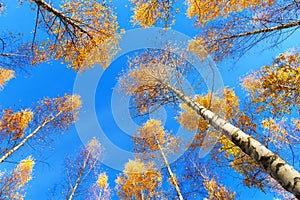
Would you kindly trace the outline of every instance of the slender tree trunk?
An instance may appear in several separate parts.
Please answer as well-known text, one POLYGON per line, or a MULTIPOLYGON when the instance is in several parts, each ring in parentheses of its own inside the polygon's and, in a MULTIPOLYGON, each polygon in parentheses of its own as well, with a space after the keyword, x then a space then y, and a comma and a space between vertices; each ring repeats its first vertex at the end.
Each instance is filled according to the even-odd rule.
POLYGON ((30 139, 38 133, 38 131, 44 127, 49 123, 58 117, 62 112, 63 111, 59 111, 56 115, 47 120, 43 122, 43 124, 39 126, 31 133, 24 138, 24 139, 11 149, 5 154, 0 158, 0 163, 2 163, 4 161, 15 152, 19 149, 30 139))
POLYGON ((28 57, 28 55, 21 54, 9 53, 0 53, 0 56, 5 57, 28 57))
POLYGON ((281 30, 290 28, 300 26, 300 20, 299 20, 285 24, 280 25, 268 28, 256 30, 248 32, 236 34, 229 36, 216 39, 218 40, 225 40, 234 38, 243 37, 247 36, 252 35, 263 33, 266 33, 281 30))
POLYGON ((172 171, 169 164, 167 159, 158 140, 156 140, 158 147, 163 158, 165 164, 168 170, 168 172, 170 176, 172 181, 177 193, 180 200, 184 200, 181 193, 180 189, 177 183, 177 180, 172 171))
POLYGON ((71 191, 71 192, 70 196, 65 199, 72 200, 74 197, 75 193, 78 188, 80 181, 84 173, 85 167, 86 169, 87 162, 90 156, 90 152, 88 152, 88 153, 82 164, 81 168, 80 166, 80 171, 75 181, 74 186, 72 186, 71 191))
POLYGON ((238 128, 229 123, 214 113, 199 104, 176 88, 169 84, 162 81, 159 81, 163 84, 179 98, 198 114, 202 117, 209 122, 210 125, 223 134, 228 138, 245 153, 258 162, 262 166, 266 173, 272 177, 285 189, 295 195, 297 199, 300 199, 300 173, 287 163, 281 158, 276 154, 271 151, 259 142, 238 128))

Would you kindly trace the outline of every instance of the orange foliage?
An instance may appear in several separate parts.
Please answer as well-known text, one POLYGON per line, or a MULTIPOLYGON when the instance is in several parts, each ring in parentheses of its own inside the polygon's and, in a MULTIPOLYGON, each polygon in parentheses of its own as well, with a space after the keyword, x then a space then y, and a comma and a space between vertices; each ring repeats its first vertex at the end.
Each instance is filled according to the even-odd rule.
POLYGON ((22 193, 23 188, 26 183, 32 179, 32 175, 33 167, 35 163, 31 157, 28 157, 20 162, 18 166, 12 171, 10 175, 6 176, 4 175, 0 176, 0 186, 1 184, 0 192, 0 196, 5 199, 8 199, 23 200, 25 195, 23 194, 22 193))
POLYGON ((97 183, 93 185, 90 190, 89 195, 87 199, 92 200, 107 200, 111 199, 110 196, 110 191, 108 181, 108 175, 107 177, 106 173, 100 173, 96 182, 97 183))
POLYGON ((259 71, 251 73, 243 79, 242 85, 246 90, 250 92, 251 99, 253 102, 260 103, 260 105, 257 110, 257 112, 266 111, 270 110, 271 114, 276 115, 281 115, 285 113, 290 113, 294 106, 300 106, 300 89, 298 86, 300 82, 300 57, 299 52, 295 51, 293 52, 288 52, 284 54, 280 54, 274 61, 272 65, 262 67, 259 71))
POLYGON ((203 41, 204 42, 201 38, 196 38, 198 39, 191 40, 189 41, 188 46, 188 50, 189 52, 193 52, 196 56, 198 56, 200 60, 204 60, 205 59, 209 56, 209 52, 207 52, 207 51, 203 45, 203 41))
POLYGON ((262 189, 265 187, 265 183, 261 180, 262 170, 260 166, 249 156, 245 154, 242 150, 233 143, 229 139, 222 135, 219 139, 218 142, 223 145, 222 146, 219 150, 219 152, 223 152, 225 153, 225 157, 230 159, 233 158, 233 161, 230 162, 230 167, 236 171, 244 176, 244 184, 249 187, 252 186, 262 189))
MULTIPOLYGON (((160 19, 163 19, 163 22, 166 23, 172 18, 172 12, 171 14, 173 3, 174 5, 174 1, 170 0, 154 0, 150 1, 142 0, 131 0, 131 1, 134 5, 133 12, 134 10, 133 20, 134 24, 138 24, 142 27, 149 27, 156 24, 160 19)), ((174 24, 174 20, 169 23, 174 24)))
POLYGON ((14 78, 14 71, 12 70, 1 68, 0 69, 0 90, 3 87, 6 82, 13 78, 14 78))
POLYGON ((214 180, 216 179, 207 180, 209 179, 204 179, 204 186, 205 188, 208 192, 209 198, 205 198, 205 199, 210 200, 234 200, 235 198, 235 194, 234 192, 230 192, 227 188, 221 185, 217 184, 218 183, 214 180))
POLYGON ((177 145, 177 142, 174 136, 171 135, 164 130, 163 126, 161 126, 161 121, 152 119, 150 119, 140 128, 138 129, 137 136, 133 139, 135 144, 135 147, 138 152, 146 153, 148 151, 152 152, 157 151, 161 148, 163 147, 166 151, 172 152, 177 145))
POLYGON ((91 158, 95 159, 99 159, 103 149, 102 148, 101 144, 99 142, 96 138, 93 138, 88 144, 86 149, 88 153, 91 157, 91 158))
POLYGON ((119 27, 116 20, 116 17, 107 3, 101 3, 95 0, 87 1, 72 0, 64 3, 61 7, 61 11, 59 11, 42 1, 38 1, 34 0, 35 3, 40 6, 43 16, 43 24, 41 21, 41 26, 46 27, 50 35, 50 39, 41 43, 37 46, 35 46, 35 58, 32 62, 32 64, 39 63, 52 58, 68 63, 69 67, 76 71, 84 71, 96 64, 98 64, 103 67, 107 67, 118 49, 118 41, 119 37, 118 32, 119 27))
MULTIPOLYGON (((191 148, 195 149, 210 144, 204 144, 203 141, 204 136, 208 135, 212 138, 215 137, 219 137, 218 142, 221 146, 218 152, 223 154, 225 160, 230 159, 230 167, 234 169, 237 172, 243 174, 245 178, 244 181, 245 185, 250 186, 250 185, 262 188, 264 187, 264 184, 260 181, 260 177, 256 173, 260 168, 253 159, 248 156, 238 147, 229 139, 223 135, 219 136, 218 132, 209 126, 209 123, 199 116, 196 112, 191 109, 185 103, 180 105, 183 110, 177 118, 180 124, 189 130, 199 130, 199 134, 197 134, 191 146, 191 148)), ((223 99, 217 96, 211 94, 210 92, 204 96, 197 96, 194 98, 196 102, 214 112, 219 115, 223 115, 229 121, 236 123, 237 127, 241 127, 245 131, 250 131, 256 128, 257 126, 250 117, 245 114, 240 112, 239 107, 239 98, 235 94, 233 90, 225 87, 223 94, 223 99)), ((223 159, 221 156, 213 154, 213 158, 217 163, 219 159, 223 159)))
POLYGON ((295 127, 295 131, 300 131, 300 120, 299 119, 295 119, 294 122, 295 127))
POLYGON ((22 138, 24 136, 25 130, 28 126, 28 125, 31 121, 33 117, 33 112, 29 110, 25 110, 13 113, 13 111, 9 109, 6 109, 2 118, 0 121, 0 131, 2 135, 2 138, 6 137, 12 133, 12 138, 10 139, 14 140, 22 138))
POLYGON ((292 31, 298 28, 299 21, 298 14, 299 6, 297 2, 292 0, 281 1, 267 0, 256 0, 244 1, 232 0, 228 1, 220 0, 186 0, 190 5, 188 12, 188 16, 195 16, 196 20, 196 25, 204 26, 200 33, 190 44, 190 50, 196 53, 199 52, 206 57, 210 54, 215 61, 219 61, 229 56, 234 59, 239 58, 252 48, 262 41, 270 38, 270 47, 285 41, 280 39, 285 31, 292 31))
POLYGON ((63 96, 59 96, 55 98, 51 98, 53 99, 47 97, 40 101, 40 105, 35 108, 36 110, 36 115, 38 120, 37 123, 42 123, 46 121, 51 119, 51 117, 56 116, 51 122, 52 128, 53 129, 63 129, 67 128, 77 120, 78 115, 81 104, 80 97, 77 95, 70 95, 66 94, 63 96))
POLYGON ((29 157, 26 159, 21 161, 20 163, 15 170, 14 173, 18 178, 22 186, 26 185, 24 184, 26 183, 32 179, 32 177, 31 176, 34 163, 33 159, 30 157, 29 157))
POLYGON ((13 154, 17 151, 29 141, 27 140, 36 139, 39 141, 44 142, 47 137, 51 132, 62 131, 67 129, 74 123, 77 118, 81 102, 78 95, 73 95, 71 96, 66 94, 62 97, 50 98, 45 98, 39 102, 39 105, 34 108, 33 111, 28 110, 28 109, 14 113, 9 109, 5 110, 4 114, 0 120, 0 136, 3 141, 8 141, 6 147, 0 150, 2 155, 0 161, 2 162, 13 154), (38 133, 39 137, 35 137, 38 133))
POLYGON ((189 6, 188 10, 187 11, 187 16, 191 18, 195 16, 197 21, 196 24, 197 25, 205 26, 207 22, 215 19, 219 17, 226 17, 229 13, 234 12, 239 12, 247 8, 252 8, 258 6, 263 6, 272 5, 274 1, 274 0, 240 0, 186 0, 186 1, 189 6))
MULTIPOLYGON (((232 120, 236 117, 239 110, 239 100, 232 89, 225 88, 223 94, 223 99, 209 92, 204 96, 195 96, 194 100, 200 105, 220 115, 224 115, 228 120, 232 120)), ((180 106, 183 110, 177 118, 180 124, 184 126, 187 130, 195 130, 199 129, 201 133, 207 130, 210 124, 201 117, 186 104, 180 104, 180 106)))
POLYGON ((174 66, 181 62, 181 59, 174 60, 174 64, 169 62, 173 61, 168 50, 167 50, 162 53, 160 52, 156 52, 145 53, 140 56, 136 56, 130 63, 130 71, 126 74, 120 78, 121 88, 125 93, 127 95, 132 95, 136 105, 137 106, 136 110, 141 113, 148 112, 150 107, 159 103, 157 102, 168 102, 168 99, 171 98, 169 91, 159 80, 167 81, 171 79, 175 72, 174 66), (159 55, 155 54, 159 53, 159 55))
POLYGON ((150 198, 154 198, 158 193, 157 189, 161 182, 162 178, 160 172, 154 168, 154 163, 148 163, 146 164, 139 160, 129 160, 126 164, 124 169, 123 174, 119 175, 116 181, 116 188, 119 198, 123 200, 130 200, 133 198, 138 199, 142 199, 142 195, 146 199, 150 198))
POLYGON ((288 138, 289 133, 288 132, 283 125, 286 122, 284 118, 280 121, 276 122, 275 120, 271 118, 266 118, 268 119, 263 119, 261 122, 262 126, 265 130, 267 137, 268 135, 268 140, 271 142, 279 149, 284 148, 281 146, 285 145, 289 145, 290 144, 290 140, 288 138))
POLYGON ((107 173, 103 173, 99 174, 97 181, 97 186, 101 188, 106 188, 108 185, 107 180, 108 182, 108 178, 106 174, 107 173))

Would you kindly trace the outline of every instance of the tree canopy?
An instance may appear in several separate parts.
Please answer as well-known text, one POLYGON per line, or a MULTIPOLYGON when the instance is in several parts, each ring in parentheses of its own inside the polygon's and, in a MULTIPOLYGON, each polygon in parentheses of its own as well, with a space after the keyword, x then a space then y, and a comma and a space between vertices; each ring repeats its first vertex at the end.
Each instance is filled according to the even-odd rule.
MULTIPOLYGON (((300 50, 299 46, 300 0, 251 0, 247 1, 225 0, 129 0, 125 6, 110 0, 65 0, 61 1, 31 0, 21 0, 14 2, 0 1, 0 23, 4 23, 0 36, 0 199, 20 199, 32 198, 48 177, 47 196, 53 199, 89 199, 93 200, 126 199, 144 200, 149 199, 206 199, 213 200, 244 199, 248 192, 260 198, 271 199, 300 199, 300 158, 298 154, 300 146, 300 50), (136 28, 151 32, 151 27, 158 27, 162 36, 151 42, 161 43, 167 31, 174 29, 188 34, 191 39, 184 46, 173 39, 160 48, 143 47, 123 55, 121 50, 138 41, 125 36, 128 30, 136 28), (129 117, 138 125, 125 137, 123 127, 109 119, 117 120, 113 111, 101 107, 115 90, 128 100, 129 117), (76 78, 92 72, 86 82, 91 83, 101 68, 99 84, 105 88, 101 99, 97 99, 102 87, 96 86, 94 92, 94 103, 79 96, 91 90, 85 84, 79 94, 71 93, 76 78), (99 133, 92 133, 92 115, 84 123, 85 135, 79 135, 77 126, 73 126, 87 110, 86 104, 91 104, 100 122, 103 118, 105 137, 99 133), (214 84, 207 84, 205 75, 195 69, 199 67, 211 68, 215 63, 226 86, 215 90, 214 84), (132 156, 122 163, 123 171, 117 171, 111 166, 106 166, 105 160, 120 162, 122 155, 105 148, 109 141, 132 156), (13 15, 21 11, 31 17, 23 21, 14 21, 13 15), (177 128, 192 136, 192 140, 185 147, 185 139, 177 128), (169 115, 166 120, 155 113, 163 108, 169 115), (201 66, 194 66, 193 60, 198 60, 201 66), (52 83, 43 87, 45 79, 52 83), (29 81, 33 82, 30 88, 26 88, 29 81), (113 74, 103 79, 109 73, 113 74)), ((217 78, 212 70, 212 78, 217 78)), ((117 113, 126 118, 125 113, 117 113)), ((113 104, 109 107, 123 106, 113 104)))

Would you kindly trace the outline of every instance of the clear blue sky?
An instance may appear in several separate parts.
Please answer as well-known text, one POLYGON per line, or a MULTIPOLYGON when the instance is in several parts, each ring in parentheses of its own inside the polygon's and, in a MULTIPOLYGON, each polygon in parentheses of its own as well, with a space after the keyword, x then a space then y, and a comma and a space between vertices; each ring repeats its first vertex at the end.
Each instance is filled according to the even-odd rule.
MULTIPOLYGON (((58 61, 50 64, 45 64, 33 67, 28 66, 28 70, 30 74, 22 73, 17 74, 15 79, 11 80, 0 93, 0 108, 2 109, 7 107, 22 108, 30 107, 36 101, 46 96, 53 97, 67 93, 72 93, 76 73, 68 69, 58 61)), ((64 171, 64 167, 63 162, 66 155, 77 153, 82 143, 74 127, 73 126, 70 130, 62 135, 58 135, 50 145, 51 148, 47 147, 40 153, 36 153, 33 149, 28 146, 24 148, 13 157, 13 160, 17 161, 31 154, 37 159, 34 171, 33 180, 28 183, 26 199, 38 200, 39 199, 47 199, 49 189, 56 183, 62 180, 64 171)), ((131 147, 129 139, 116 125, 112 117, 110 107, 110 101, 112 90, 116 83, 116 79, 122 68, 126 66, 126 56, 124 56, 114 62, 104 74, 103 79, 97 89, 97 95, 95 96, 97 116, 104 124, 104 129, 111 134, 109 137, 114 143, 122 148, 130 150, 131 147)), ((298 31, 277 48, 271 49, 261 52, 261 47, 253 49, 237 62, 234 67, 224 62, 219 68, 225 85, 236 88, 239 94, 242 94, 239 88, 239 77, 246 74, 248 71, 257 69, 263 65, 270 63, 273 58, 280 53, 285 51, 289 48, 300 45, 300 32, 298 31)), ((32 36, 30 33, 34 27, 34 21, 35 13, 29 9, 27 0, 18 8, 18 1, 6 0, 7 9, 2 17, 0 15, 0 28, 2 32, 10 31, 24 33, 25 39, 30 40, 32 36)), ((171 28, 194 38, 199 30, 193 27, 193 20, 185 18, 185 6, 181 6, 182 1, 178 1, 181 12, 176 16, 176 24, 171 28)), ((132 12, 127 1, 119 0, 113 0, 113 4, 116 6, 118 18, 120 26, 126 30, 134 28, 130 22, 130 17, 132 12)), ((241 193, 240 199, 273 199, 272 195, 265 195, 261 192, 256 190, 251 190, 244 187, 239 187, 234 189, 241 193)), ((110 185, 114 187, 114 180, 119 172, 113 169, 103 166, 103 170, 108 173, 110 180, 110 185)), ((232 180, 225 181, 234 187, 232 180)), ((1 165, 0 170, 1 171, 8 165, 1 165)), ((167 129, 171 129, 175 127, 167 127, 167 129)), ((109 155, 111 152, 104 152, 109 155)), ((113 199, 118 199, 115 195, 113 199)))

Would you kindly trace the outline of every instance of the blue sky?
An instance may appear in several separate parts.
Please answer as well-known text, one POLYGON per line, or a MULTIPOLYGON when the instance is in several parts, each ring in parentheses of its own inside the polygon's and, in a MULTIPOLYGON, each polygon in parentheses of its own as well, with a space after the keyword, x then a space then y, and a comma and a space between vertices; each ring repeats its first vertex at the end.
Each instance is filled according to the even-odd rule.
MULTIPOLYGON (((11 80, 0 93, 0 105, 1 109, 9 107, 18 108, 24 108, 29 107, 38 100, 46 96, 53 97, 67 93, 72 93, 75 79, 77 74, 58 61, 54 61, 49 64, 43 64, 39 66, 32 67, 28 66, 28 70, 29 74, 22 72, 18 73, 15 79, 11 80)), ((38 153, 28 146, 24 148, 13 157, 13 160, 19 160, 31 154, 37 159, 34 171, 33 180, 29 182, 28 186, 26 199, 47 199, 48 191, 54 184, 59 182, 63 179, 64 167, 63 162, 66 155, 77 153, 82 142, 74 126, 62 135, 57 134, 51 144, 42 151, 38 153)), ((96 111, 98 119, 103 125, 105 132, 114 144, 126 150, 130 151, 131 147, 129 137, 120 130, 113 120, 111 112, 110 102, 112 91, 116 83, 118 75, 123 67, 126 67, 126 54, 111 64, 108 69, 104 74, 97 88, 97 92, 95 97, 96 107, 96 111)), ((256 70, 260 67, 271 62, 274 57, 292 47, 300 46, 300 32, 299 30, 277 48, 261 51, 262 44, 249 52, 243 57, 232 68, 232 62, 228 60, 217 66, 219 69, 225 85, 236 88, 239 94, 243 95, 239 88, 239 77, 244 75, 251 70, 256 70)), ((0 29, 4 32, 8 31, 24 33, 24 38, 30 41, 32 36, 30 33, 34 27, 34 21, 35 13, 29 9, 28 2, 24 1, 23 5, 19 6, 17 1, 4 1, 7 6, 5 13, 0 18, 0 29)), ((176 17, 176 24, 171 28, 193 38, 199 31, 199 29, 194 28, 192 19, 185 18, 185 6, 179 6, 181 11, 176 17)), ((120 26, 126 30, 134 28, 130 21, 131 12, 128 1, 117 0, 112 2, 116 8, 120 26)), ((233 188, 241 193, 240 199, 273 199, 272 195, 265 195, 259 191, 243 187, 233 188)), ((110 180, 110 185, 114 187, 114 180, 119 171, 103 166, 103 170, 108 173, 110 180)), ((169 123, 167 129, 178 128, 173 123, 169 123)), ((0 166, 0 171, 9 166, 7 164, 0 166)), ((232 180, 223 180, 231 186, 232 180)), ((105 152, 109 156, 113 154, 110 152, 105 152)), ((177 5, 181 4, 180 0, 177 5)))

